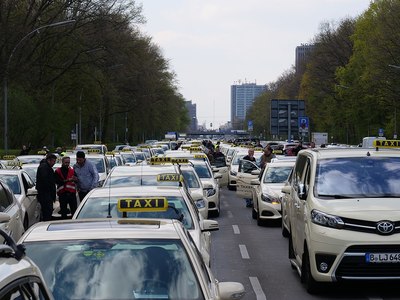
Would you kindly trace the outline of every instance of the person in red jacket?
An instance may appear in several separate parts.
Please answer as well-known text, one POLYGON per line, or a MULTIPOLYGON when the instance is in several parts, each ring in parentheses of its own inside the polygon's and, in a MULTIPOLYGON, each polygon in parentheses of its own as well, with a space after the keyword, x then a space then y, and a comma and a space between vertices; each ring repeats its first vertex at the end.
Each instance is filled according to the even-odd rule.
POLYGON ((69 206, 71 214, 72 215, 74 214, 77 208, 76 189, 76 184, 77 178, 74 169, 70 165, 70 157, 64 156, 62 159, 62 166, 56 169, 55 173, 57 188, 57 194, 59 198, 60 206, 60 212, 62 219, 66 219, 68 214, 68 210, 67 206, 69 206))

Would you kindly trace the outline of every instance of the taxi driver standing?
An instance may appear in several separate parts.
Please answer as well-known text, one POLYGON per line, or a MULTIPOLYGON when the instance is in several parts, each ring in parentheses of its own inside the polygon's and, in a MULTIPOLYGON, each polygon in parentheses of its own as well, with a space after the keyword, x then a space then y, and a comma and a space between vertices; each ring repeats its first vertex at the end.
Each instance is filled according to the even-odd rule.
POLYGON ((77 185, 78 193, 80 201, 84 198, 89 191, 98 186, 99 176, 98 172, 96 168, 90 161, 86 160, 84 151, 78 151, 76 154, 76 163, 73 167, 76 175, 78 179, 77 185))
POLYGON ((72 215, 74 214, 77 208, 76 191, 76 185, 75 183, 77 180, 74 169, 70 167, 70 157, 64 156, 62 159, 62 166, 56 169, 55 173, 56 175, 56 182, 58 187, 57 190, 57 194, 59 197, 60 207, 60 211, 62 219, 66 219, 68 210, 66 206, 69 206, 72 215))

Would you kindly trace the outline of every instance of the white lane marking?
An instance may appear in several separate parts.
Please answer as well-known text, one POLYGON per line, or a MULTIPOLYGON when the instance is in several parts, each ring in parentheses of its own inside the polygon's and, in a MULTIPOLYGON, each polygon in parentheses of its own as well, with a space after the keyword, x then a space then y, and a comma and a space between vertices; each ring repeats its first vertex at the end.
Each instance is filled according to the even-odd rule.
POLYGON ((240 252, 243 259, 248 259, 250 258, 246 247, 245 245, 239 245, 240 252))
POLYGON ((377 297, 368 297, 368 300, 383 300, 383 298, 377 297))
POLYGON ((240 234, 240 230, 238 226, 239 225, 232 225, 234 234, 240 234))
POLYGON ((227 213, 227 217, 229 218, 233 218, 233 213, 232 212, 228 210, 227 213))
POLYGON ((266 296, 263 291, 260 283, 257 277, 249 277, 250 281, 251 284, 254 291, 256 295, 256 299, 259 300, 265 300, 267 299, 266 296))

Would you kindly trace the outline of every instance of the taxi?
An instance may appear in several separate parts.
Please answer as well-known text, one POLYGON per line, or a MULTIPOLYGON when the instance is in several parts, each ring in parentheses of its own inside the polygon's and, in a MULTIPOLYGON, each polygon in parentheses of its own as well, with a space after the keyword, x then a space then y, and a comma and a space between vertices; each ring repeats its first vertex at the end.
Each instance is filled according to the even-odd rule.
POLYGON ((34 182, 29 175, 24 169, 0 169, 0 179, 7 184, 12 191, 17 200, 21 207, 23 216, 23 225, 25 230, 29 227, 35 223, 40 221, 41 212, 41 208, 40 204, 37 199, 37 191, 34 182))
POLYGON ((97 152, 104 155, 108 150, 106 145, 99 143, 96 143, 92 144, 79 144, 75 147, 75 151, 84 151, 85 153, 94 152, 92 151, 97 152))
MULTIPOLYGON (((180 187, 170 187, 139 186, 135 187, 126 187, 100 188, 92 190, 79 205, 72 219, 99 218, 104 218, 109 217, 116 218, 120 217, 135 218, 162 218, 177 219, 182 222, 191 235, 207 263, 210 263, 210 251, 211 235, 209 231, 218 230, 218 222, 214 220, 204 220, 190 196, 184 188, 180 187), (132 206, 124 207, 128 202, 132 206)), ((162 174, 158 176, 171 176, 167 174, 162 174)))
MULTIPOLYGON (((7 233, 0 229, 0 235, 5 242, 0 249, 0 299, 20 299, 43 300, 52 300, 53 298, 49 290, 39 269, 32 260, 27 257, 23 246, 19 244, 17 245, 12 237, 10 237, 7 233)), ((6 214, 0 212, 0 223, 8 222, 10 217, 6 214)))
MULTIPOLYGON (((228 189, 231 190, 235 190, 237 185, 237 179, 239 166, 241 159, 247 155, 248 155, 248 149, 250 148, 242 147, 238 147, 238 148, 234 153, 231 161, 229 166, 228 181, 228 189)), ((262 151, 256 151, 254 152, 254 156, 256 159, 256 164, 259 164, 261 157, 263 153, 262 151)))
POLYGON ((183 299, 187 300, 232 299, 240 299, 245 295, 244 285, 236 282, 219 282, 205 263, 190 235, 179 220, 155 219, 86 219, 43 222, 39 223, 29 229, 20 240, 26 248, 27 255, 37 264, 56 299, 183 299))
POLYGON ((399 149, 384 149, 400 146, 400 141, 376 141, 375 148, 318 148, 301 150, 298 154, 290 182, 281 189, 287 196, 289 240, 289 258, 292 265, 298 272, 308 292, 313 293, 321 291, 321 283, 340 281, 398 280, 400 276, 400 251, 399 242, 400 202, 400 153, 399 149))
POLYGON ((208 200, 204 195, 202 189, 192 188, 188 187, 193 183, 186 181, 186 176, 183 177, 183 182, 178 175, 182 174, 179 168, 180 164, 184 165, 188 163, 187 159, 181 159, 161 158, 151 157, 149 164, 130 166, 119 166, 114 168, 107 177, 102 187, 133 186, 182 186, 188 189, 191 197, 204 218, 208 218, 208 200), (176 174, 176 176, 163 177, 161 181, 159 175, 165 173, 176 174))
POLYGON ((254 179, 251 183, 255 190, 253 202, 252 214, 252 218, 257 220, 257 225, 263 225, 263 221, 270 220, 281 219, 282 206, 281 201, 282 196, 281 194, 281 190, 288 178, 292 170, 296 160, 281 160, 273 159, 273 161, 267 164, 260 180, 254 179))

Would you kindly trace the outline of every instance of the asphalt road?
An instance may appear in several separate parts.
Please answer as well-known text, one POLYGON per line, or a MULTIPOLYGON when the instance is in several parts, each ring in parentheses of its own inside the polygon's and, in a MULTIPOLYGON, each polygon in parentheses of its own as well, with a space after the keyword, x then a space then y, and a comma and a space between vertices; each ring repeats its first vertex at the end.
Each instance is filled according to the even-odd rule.
POLYGON ((239 281, 245 286, 246 294, 243 299, 270 300, 335 299, 354 299, 385 300, 400 299, 400 281, 381 283, 361 282, 345 284, 330 284, 324 287, 323 291, 317 295, 309 295, 300 282, 300 279, 296 271, 292 269, 288 259, 288 240, 281 235, 281 228, 279 222, 268 223, 261 227, 252 219, 251 208, 246 208, 244 200, 237 197, 235 191, 230 191, 225 188, 221 190, 221 212, 220 217, 214 219, 219 221, 219 231, 212 232, 212 250, 211 267, 216 278, 220 281, 239 281))

